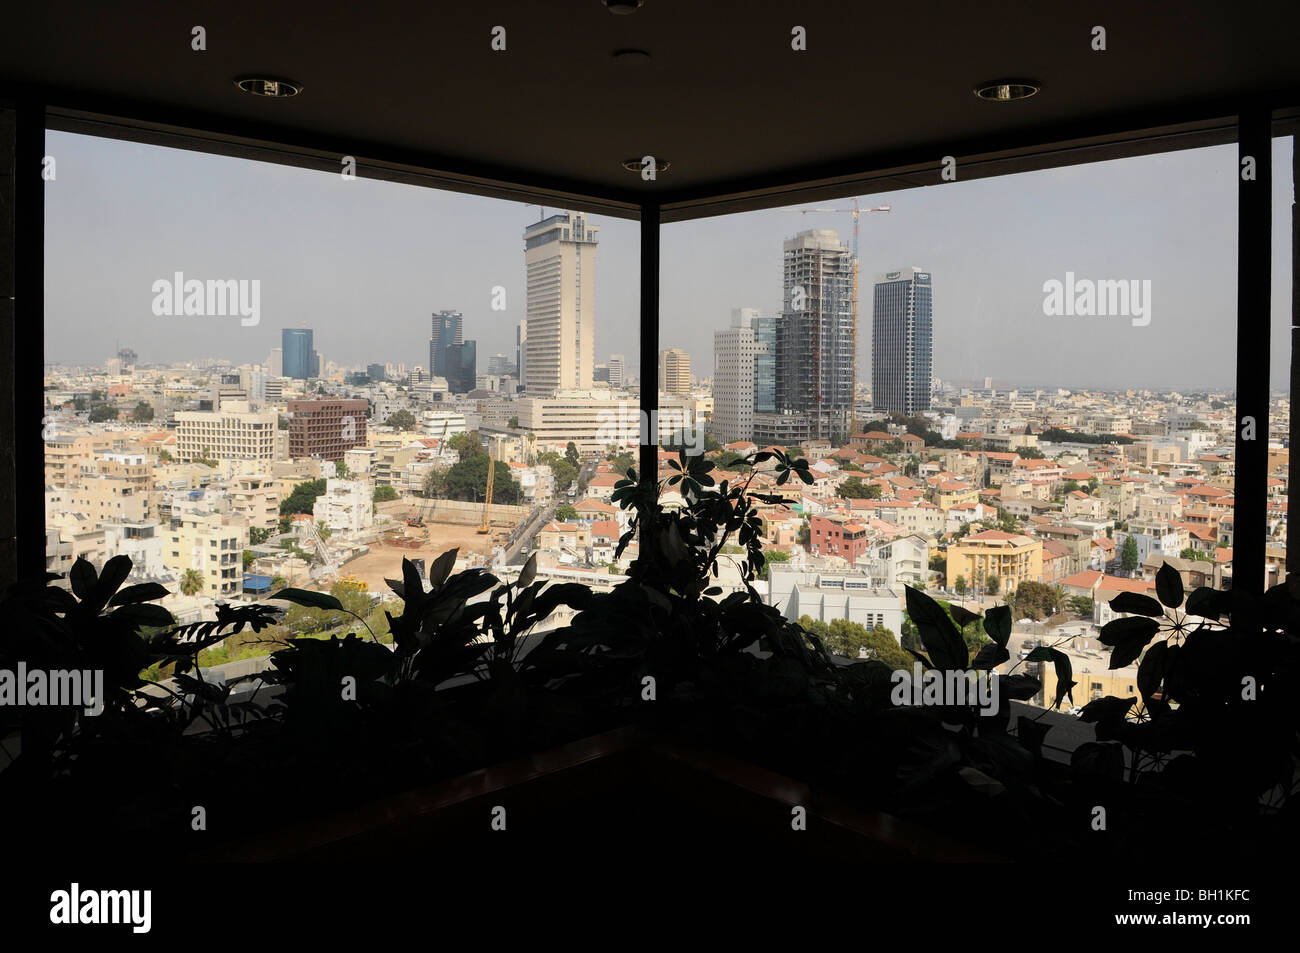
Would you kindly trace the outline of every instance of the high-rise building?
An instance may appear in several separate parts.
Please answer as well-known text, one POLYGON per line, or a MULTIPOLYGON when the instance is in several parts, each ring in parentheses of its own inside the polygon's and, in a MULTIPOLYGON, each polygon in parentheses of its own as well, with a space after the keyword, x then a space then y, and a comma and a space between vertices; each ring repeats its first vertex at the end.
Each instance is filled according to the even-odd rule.
POLYGON ((451 347, 462 343, 463 319, 461 312, 446 310, 432 314, 432 324, 429 357, 430 375, 436 377, 447 377, 449 373, 447 367, 447 356, 451 347))
POLYGON ((376 363, 370 363, 367 368, 367 375, 370 381, 375 382, 386 380, 387 376, 385 365, 376 363))
POLYGON ((526 302, 527 328, 524 384, 528 393, 537 396, 569 389, 587 389, 591 387, 594 358, 594 303, 596 227, 588 225, 585 214, 563 212, 549 217, 525 228, 526 302))
POLYGON ((282 330, 282 350, 283 376, 295 379, 304 380, 319 376, 319 359, 313 348, 313 330, 305 328, 282 330))
POLYGON ((138 360, 137 352, 128 347, 119 349, 117 353, 117 357, 121 362, 123 368, 133 367, 137 364, 138 360))
POLYGON ((841 440, 848 436, 853 405, 856 365, 856 322, 853 297, 853 256, 834 230, 805 230, 784 242, 784 308, 775 328, 775 401, 779 413, 807 418, 809 438, 841 440))
POLYGON ((876 282, 874 289, 872 349, 872 397, 874 411, 910 415, 929 409, 932 389, 932 309, 931 274, 918 268, 888 272, 876 282))
POLYGON ((752 323, 755 340, 754 371, 754 412, 759 413, 774 413, 776 409, 776 375, 775 371, 776 351, 776 318, 772 316, 756 316, 752 323))
POLYGON ((516 356, 517 378, 521 387, 525 385, 526 375, 527 320, 519 320, 516 330, 516 356))
POLYGON ((754 325, 759 317, 756 308, 732 309, 731 326, 714 332, 714 366, 712 382, 714 405, 712 424, 713 436, 721 443, 753 439, 753 414, 756 407, 756 378, 755 367, 757 352, 756 334, 754 325))
POLYGON ((283 347, 272 348, 267 360, 267 376, 273 378, 279 378, 284 376, 283 367, 283 347))
POLYGON ((231 400, 218 409, 210 411, 181 411, 176 413, 176 458, 183 463, 197 458, 208 458, 220 460, 250 460, 273 461, 275 457, 275 436, 278 424, 278 414, 273 410, 251 411, 248 402, 231 400))
POLYGON ((506 354, 498 353, 489 357, 487 361, 486 373, 491 376, 495 376, 500 377, 508 375, 513 376, 516 371, 515 365, 510 360, 506 354))
POLYGON ((445 375, 449 392, 459 394, 466 394, 475 389, 477 377, 476 340, 469 340, 451 345, 446 354, 446 368, 445 375))
POLYGON ((690 355, 682 349, 673 347, 660 351, 659 370, 659 391, 665 395, 678 396, 688 395, 691 390, 691 366, 690 355))
POLYGON ((607 362, 608 372, 608 378, 611 389, 620 389, 626 387, 626 362, 623 354, 610 354, 607 362))
POLYGON ((289 418, 289 456, 293 459, 316 457, 331 461, 339 461, 347 450, 366 443, 366 433, 368 402, 363 399, 338 399, 334 400, 291 400, 287 402, 289 418))

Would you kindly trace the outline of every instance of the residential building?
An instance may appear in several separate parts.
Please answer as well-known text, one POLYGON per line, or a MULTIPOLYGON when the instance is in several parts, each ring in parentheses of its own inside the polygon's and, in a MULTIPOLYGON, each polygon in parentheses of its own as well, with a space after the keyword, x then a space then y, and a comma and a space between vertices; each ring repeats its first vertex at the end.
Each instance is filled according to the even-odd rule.
POLYGON ((661 394, 672 396, 688 396, 691 391, 691 361, 689 353, 680 348, 672 347, 661 351, 659 359, 659 390, 661 394))
POLYGON ((1043 540, 1023 535, 996 530, 987 530, 966 537, 949 544, 947 552, 946 582, 948 587, 954 587, 958 576, 963 577, 968 585, 977 590, 987 590, 990 579, 996 577, 1001 592, 1009 593, 1026 581, 1041 581, 1043 569, 1043 540))
POLYGON ((318 526, 326 526, 335 531, 358 532, 373 525, 373 491, 371 481, 327 478, 325 492, 316 498, 313 505, 313 518, 318 526))
POLYGON ((836 572, 797 569, 781 563, 769 564, 769 585, 768 604, 777 607, 786 619, 797 620, 805 614, 815 620, 829 622, 842 618, 870 629, 881 626, 889 630, 897 638, 901 638, 903 611, 901 598, 896 591, 874 585, 872 575, 864 571, 836 572))
POLYGON ((318 457, 324 460, 337 461, 342 459, 347 450, 366 444, 366 432, 368 405, 365 399, 320 399, 316 400, 292 400, 287 403, 289 418, 289 456, 293 458, 318 457))
POLYGON ((218 460, 254 460, 271 462, 276 459, 275 441, 279 415, 273 410, 251 411, 247 402, 233 401, 215 411, 181 411, 176 413, 176 457, 182 462, 189 462, 197 458, 210 458, 218 460))
POLYGON ((219 513, 174 511, 163 537, 163 564, 183 577, 184 571, 193 569, 200 573, 203 583, 199 594, 213 598, 233 598, 241 592, 243 579, 242 554, 248 539, 247 530, 219 513))
POLYGON ((526 280, 526 311, 527 329, 524 385, 529 394, 545 397, 566 389, 590 389, 592 382, 592 367, 594 363, 594 302, 596 238, 597 227, 588 224, 585 212, 562 212, 546 218, 524 229, 526 280))
POLYGON ((775 411, 805 416, 810 437, 841 442, 849 434, 856 379, 856 320, 853 283, 855 266, 852 255, 834 230, 816 229, 803 231, 784 242, 783 310, 775 329, 775 411))
POLYGON ((874 409, 880 412, 913 415, 930 408, 932 385, 932 351, 933 323, 931 274, 918 267, 884 274, 875 284, 872 347, 872 396, 874 409))

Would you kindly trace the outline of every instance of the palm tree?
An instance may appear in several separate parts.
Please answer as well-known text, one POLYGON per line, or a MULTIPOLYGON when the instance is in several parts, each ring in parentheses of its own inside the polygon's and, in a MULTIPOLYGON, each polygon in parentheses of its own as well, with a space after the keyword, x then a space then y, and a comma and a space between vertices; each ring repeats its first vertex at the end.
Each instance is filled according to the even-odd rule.
POLYGON ((192 596, 201 591, 203 587, 203 580, 201 575, 196 569, 188 569, 183 574, 180 583, 180 589, 183 594, 187 596, 192 596))

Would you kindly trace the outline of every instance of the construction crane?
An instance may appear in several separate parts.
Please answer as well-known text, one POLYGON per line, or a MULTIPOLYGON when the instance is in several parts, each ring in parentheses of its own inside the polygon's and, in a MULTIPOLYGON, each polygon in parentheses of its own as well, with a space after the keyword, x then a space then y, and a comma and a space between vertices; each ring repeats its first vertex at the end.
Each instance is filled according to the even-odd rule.
POLYGON ((489 456, 489 463, 482 524, 477 529, 478 534, 486 534, 490 532, 490 515, 493 491, 495 461, 500 452, 500 442, 504 435, 497 434, 493 436, 496 443, 494 450, 489 456))

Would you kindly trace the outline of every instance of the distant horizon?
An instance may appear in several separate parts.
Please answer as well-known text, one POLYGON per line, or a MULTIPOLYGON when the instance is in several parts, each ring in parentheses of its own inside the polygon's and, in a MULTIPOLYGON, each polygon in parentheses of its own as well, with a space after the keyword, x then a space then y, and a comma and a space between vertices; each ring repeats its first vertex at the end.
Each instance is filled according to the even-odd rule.
MULTIPOLYGON (((430 315, 445 309, 465 314, 464 338, 478 341, 482 369, 492 354, 514 355, 514 330, 524 313, 523 230, 540 218, 536 206, 362 178, 343 184, 336 174, 50 130, 46 150, 58 159, 59 178, 46 184, 46 364, 102 366, 115 339, 155 364, 213 359, 260 364, 279 343, 281 329, 308 325, 324 361, 427 365, 430 315), (260 280, 261 320, 246 328, 239 317, 159 317, 150 311, 153 283, 177 272, 202 280, 260 280), (505 289, 507 309, 491 309, 492 290, 505 289)), ((1236 146, 1218 146, 870 195, 866 205, 892 205, 893 212, 861 215, 858 380, 868 381, 872 275, 916 264, 934 275, 934 376, 1017 379, 1027 369, 1036 388, 1190 390, 1174 377, 1193 377, 1196 390, 1230 391, 1236 384, 1236 146), (1045 316, 1043 285, 1072 273, 1089 280, 1148 280, 1155 292, 1151 327, 1132 327, 1126 318, 1045 316), (1075 383, 1082 368, 1091 383, 1075 383)), ((713 365, 712 331, 728 326, 733 307, 778 313, 782 297, 782 241, 804 230, 827 227, 852 245, 851 198, 828 203, 839 212, 781 208, 664 225, 661 234, 661 349, 678 345, 690 354, 696 379, 713 365)), ((597 227, 595 364, 616 352, 639 364, 639 222, 588 214, 597 227)), ((1280 388, 1290 380, 1290 215, 1274 214, 1270 378, 1280 388)), ((1274 206, 1290 206, 1290 138, 1274 142, 1274 206)))

